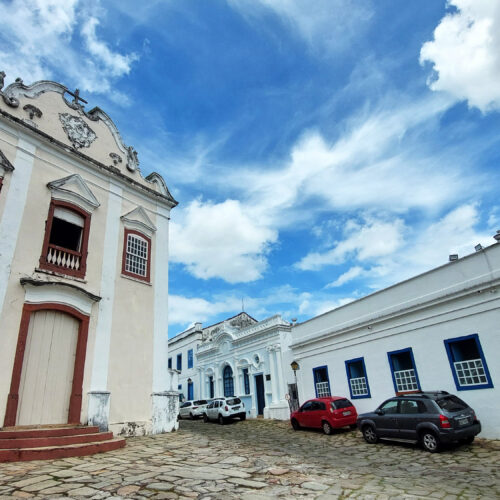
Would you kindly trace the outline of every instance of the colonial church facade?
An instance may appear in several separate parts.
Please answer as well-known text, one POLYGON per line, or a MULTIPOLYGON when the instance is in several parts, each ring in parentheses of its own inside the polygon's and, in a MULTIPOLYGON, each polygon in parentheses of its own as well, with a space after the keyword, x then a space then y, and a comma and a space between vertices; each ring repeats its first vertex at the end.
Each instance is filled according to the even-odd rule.
POLYGON ((97 107, 87 112, 77 90, 72 92, 56 82, 40 81, 28 86, 19 80, 3 89, 3 76, 0 85, 0 368, 0 426, 87 423, 122 434, 165 432, 174 429, 177 410, 176 373, 167 369, 168 234, 170 210, 177 205, 160 174, 152 173, 145 178, 141 175, 137 152, 125 145, 115 125, 108 115, 97 107))
POLYGON ((285 419, 289 418, 289 405, 285 397, 288 391, 286 384, 285 373, 286 368, 283 364, 282 351, 288 347, 290 332, 290 324, 277 315, 258 322, 247 313, 243 312, 219 323, 202 328, 202 323, 197 323, 192 327, 170 339, 168 366, 179 371, 179 382, 178 389, 183 398, 193 400, 237 395, 243 401, 249 417, 263 416, 264 418, 285 419))

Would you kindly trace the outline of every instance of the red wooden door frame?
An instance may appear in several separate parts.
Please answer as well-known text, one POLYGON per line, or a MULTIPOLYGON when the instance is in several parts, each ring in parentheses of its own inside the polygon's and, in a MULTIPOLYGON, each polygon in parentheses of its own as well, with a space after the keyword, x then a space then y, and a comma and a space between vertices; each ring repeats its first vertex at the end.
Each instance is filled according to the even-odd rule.
POLYGON ((82 394, 83 380, 89 322, 90 318, 71 306, 54 303, 43 303, 41 304, 24 304, 21 320, 15 357, 12 374, 10 390, 8 397, 5 417, 4 422, 4 426, 15 426, 19 399, 19 391, 27 337, 31 315, 34 312, 46 310, 47 311, 57 311, 68 314, 81 322, 78 331, 78 336, 71 394, 67 423, 72 424, 79 424, 82 401, 82 394))

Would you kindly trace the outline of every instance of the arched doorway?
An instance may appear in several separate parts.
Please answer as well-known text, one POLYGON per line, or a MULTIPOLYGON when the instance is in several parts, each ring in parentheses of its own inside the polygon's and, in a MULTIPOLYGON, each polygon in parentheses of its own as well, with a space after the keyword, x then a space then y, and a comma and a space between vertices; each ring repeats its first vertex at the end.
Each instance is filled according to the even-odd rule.
POLYGON ((231 366, 227 365, 224 369, 223 373, 224 393, 224 397, 229 397, 234 396, 234 391, 233 372, 231 366))
POLYGON ((82 387, 89 318, 71 307, 59 304, 46 303, 33 305, 25 304, 22 317, 11 382, 11 388, 8 400, 4 425, 21 425, 79 423, 82 398, 82 387))

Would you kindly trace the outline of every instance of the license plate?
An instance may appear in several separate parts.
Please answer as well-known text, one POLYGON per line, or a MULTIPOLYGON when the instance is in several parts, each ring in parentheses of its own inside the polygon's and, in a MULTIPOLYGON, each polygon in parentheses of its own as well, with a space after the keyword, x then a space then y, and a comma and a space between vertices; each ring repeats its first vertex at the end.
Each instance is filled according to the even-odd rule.
POLYGON ((351 411, 344 411, 343 414, 343 416, 347 416, 351 415, 351 411))
POLYGON ((236 406, 231 408, 234 410, 237 410, 241 408, 238 406, 236 406))
POLYGON ((468 417, 463 418, 457 419, 457 422, 459 426, 464 426, 468 424, 469 422, 469 421, 468 417))

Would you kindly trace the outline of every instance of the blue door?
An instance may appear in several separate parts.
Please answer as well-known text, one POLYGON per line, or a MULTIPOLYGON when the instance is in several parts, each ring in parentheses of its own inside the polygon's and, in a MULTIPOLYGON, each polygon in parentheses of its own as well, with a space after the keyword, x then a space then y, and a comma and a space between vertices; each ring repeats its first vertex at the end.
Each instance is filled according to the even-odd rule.
POLYGON ((257 415, 263 415, 265 404, 265 399, 264 382, 263 375, 261 374, 255 376, 256 391, 257 399, 257 415))
POLYGON ((188 400, 193 400, 194 398, 193 382, 188 382, 188 400))

